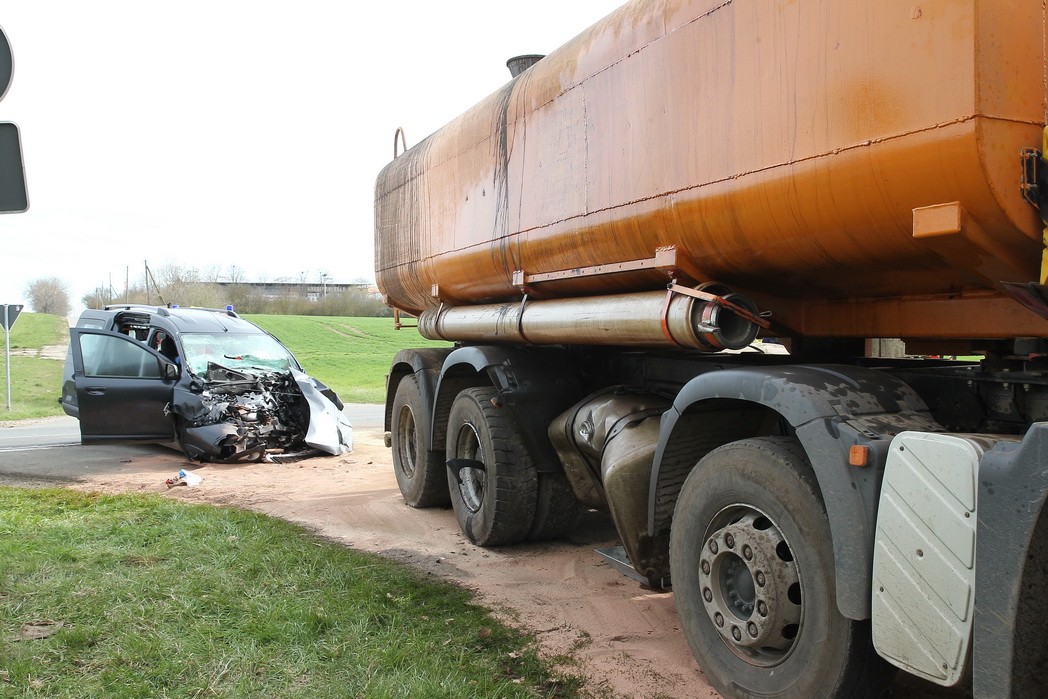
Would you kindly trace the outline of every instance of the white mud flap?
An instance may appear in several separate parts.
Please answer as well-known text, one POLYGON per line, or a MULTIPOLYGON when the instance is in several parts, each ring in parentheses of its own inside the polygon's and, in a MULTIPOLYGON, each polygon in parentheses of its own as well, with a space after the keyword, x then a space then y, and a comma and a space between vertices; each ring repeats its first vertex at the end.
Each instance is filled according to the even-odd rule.
POLYGON ((885 469, 879 507, 875 543, 872 595, 872 625, 874 646, 880 655, 904 670, 944 686, 954 686, 964 674, 971 634, 975 600, 974 596, 977 509, 977 481, 980 458, 994 443, 984 437, 904 432, 893 438, 885 469))

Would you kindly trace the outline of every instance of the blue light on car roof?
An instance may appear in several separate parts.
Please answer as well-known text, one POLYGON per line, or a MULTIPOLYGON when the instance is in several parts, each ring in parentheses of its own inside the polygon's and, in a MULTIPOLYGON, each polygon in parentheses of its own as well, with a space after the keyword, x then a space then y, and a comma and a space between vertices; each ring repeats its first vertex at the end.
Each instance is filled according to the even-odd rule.
POLYGON ((230 312, 234 311, 235 310, 234 305, 230 304, 229 303, 226 307, 226 310, 230 312))

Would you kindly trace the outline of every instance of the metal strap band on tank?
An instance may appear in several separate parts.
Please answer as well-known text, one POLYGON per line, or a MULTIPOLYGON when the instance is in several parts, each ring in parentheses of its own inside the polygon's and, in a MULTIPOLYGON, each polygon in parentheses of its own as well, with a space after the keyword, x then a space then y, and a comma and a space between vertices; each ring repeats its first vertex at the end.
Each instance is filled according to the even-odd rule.
POLYGON ((445 303, 441 301, 434 317, 433 329, 435 334, 443 340, 448 341, 444 335, 441 328, 441 315, 445 308, 445 303))
POLYGON ((517 320, 517 329, 519 337, 526 343, 531 344, 526 337, 523 324, 525 307, 528 300, 528 295, 526 292, 522 298, 517 320))
POLYGON ((672 334, 669 327, 669 321, 668 317, 671 303, 674 294, 674 290, 677 286, 676 279, 672 279, 667 288, 667 292, 661 314, 660 323, 663 334, 670 342, 680 347, 686 347, 676 339, 672 334))
POLYGON ((602 459, 607 446, 618 434, 631 425, 649 418, 659 416, 666 412, 666 408, 648 408, 634 411, 618 419, 609 430, 605 442, 605 446, 602 450, 602 459))

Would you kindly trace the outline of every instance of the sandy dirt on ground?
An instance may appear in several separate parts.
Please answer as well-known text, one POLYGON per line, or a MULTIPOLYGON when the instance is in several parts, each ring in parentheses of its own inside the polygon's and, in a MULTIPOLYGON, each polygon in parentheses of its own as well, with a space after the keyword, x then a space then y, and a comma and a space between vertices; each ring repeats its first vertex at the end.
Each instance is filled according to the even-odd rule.
MULTIPOLYGON (((587 514, 574 532, 564 541, 486 549, 473 546, 460 532, 451 509, 411 509, 403 503, 394 477, 390 450, 384 447, 380 429, 354 430, 355 452, 339 457, 317 457, 293 464, 189 464, 176 452, 162 449, 133 453, 99 471, 77 477, 71 488, 105 492, 151 492, 190 502, 243 507, 298 523, 329 539, 362 551, 376 553, 457 583, 475 592, 479 602, 496 611, 502 618, 535 633, 546 656, 570 655, 577 663, 564 669, 587 677, 587 687, 598 696, 677 699, 718 697, 697 665, 680 630, 672 593, 649 590, 605 564, 593 549, 618 544, 611 520, 595 512, 587 514), (205 479, 198 486, 168 488, 164 482, 181 468, 187 468, 205 479)), ((900 699, 940 694, 928 685, 908 686, 912 680, 896 684, 889 695, 900 699)), ((40 485, 29 481, 18 483, 3 479, 7 484, 40 485)))

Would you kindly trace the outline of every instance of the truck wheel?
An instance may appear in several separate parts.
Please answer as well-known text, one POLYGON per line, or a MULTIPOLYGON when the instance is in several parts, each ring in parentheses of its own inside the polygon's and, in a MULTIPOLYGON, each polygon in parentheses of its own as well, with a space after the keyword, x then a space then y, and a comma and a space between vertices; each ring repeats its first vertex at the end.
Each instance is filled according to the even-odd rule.
POLYGON ((560 473, 543 473, 538 476, 537 502, 535 518, 527 539, 534 541, 542 541, 558 538, 575 526, 585 509, 576 497, 566 477, 560 473))
POLYGON ((452 504, 462 532, 473 542, 481 546, 493 546, 518 542, 527 536, 535 518, 537 478, 532 460, 508 414, 494 407, 491 401, 497 393, 493 388, 471 388, 461 392, 454 401, 449 416, 446 451, 449 466, 448 485, 452 504))
POLYGON ((421 396, 416 376, 405 376, 400 382, 393 401, 391 426, 392 432, 392 454, 395 474, 401 493, 407 505, 418 508, 447 506, 450 502, 442 453, 428 450, 420 428, 421 420, 427 419, 423 409, 421 396))
POLYGON ((670 559, 674 593, 682 626, 696 659, 717 690, 728 697, 879 697, 894 671, 873 650, 869 623, 851 621, 839 614, 835 592, 834 560, 828 519, 813 472, 800 445, 794 439, 771 437, 737 441, 715 450, 702 459, 685 481, 676 506, 671 530, 670 559))

